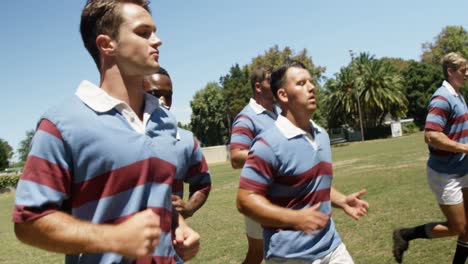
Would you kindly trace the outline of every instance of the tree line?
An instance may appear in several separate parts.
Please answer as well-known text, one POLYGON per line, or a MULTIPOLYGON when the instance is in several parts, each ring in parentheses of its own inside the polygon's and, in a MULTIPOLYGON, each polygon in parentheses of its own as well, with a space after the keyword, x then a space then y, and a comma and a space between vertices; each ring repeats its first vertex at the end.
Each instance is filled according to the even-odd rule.
MULTIPOLYGON (((247 103, 252 94, 249 76, 251 69, 261 65, 267 65, 276 68, 288 59, 298 60, 304 63, 316 81, 318 104, 318 108, 313 117, 314 121, 327 128, 349 127, 359 130, 360 115, 365 132, 367 129, 382 127, 387 117, 397 119, 411 117, 419 128, 423 129, 426 113, 426 106, 430 96, 442 83, 443 75, 439 60, 448 52, 459 52, 468 58, 468 32, 461 26, 447 26, 435 37, 433 42, 422 43, 422 55, 419 61, 385 57, 378 59, 368 51, 356 55, 350 50, 350 62, 329 78, 324 78, 325 67, 314 64, 307 48, 297 52, 286 46, 282 50, 277 46, 271 47, 262 54, 252 58, 251 63, 241 66, 235 63, 226 75, 220 77, 219 82, 210 82, 202 89, 196 92, 190 103, 192 110, 190 124, 178 124, 184 128, 191 129, 203 146, 228 145, 231 125, 235 116, 247 103)), ((0 138, 0 171, 12 165, 8 162, 14 156, 13 148, 4 140, 0 138)), ((34 130, 28 130, 17 151, 19 162, 13 166, 22 166, 26 160, 34 130)), ((468 85, 462 86, 462 94, 468 92, 468 85)))
MULTIPOLYGON (((281 50, 278 46, 274 46, 258 56, 252 59, 250 64, 241 66, 237 64, 231 67, 227 74, 220 77, 219 82, 210 82, 202 89, 197 91, 190 103, 192 110, 190 122, 186 127, 192 131, 204 146, 210 146, 228 144, 231 124, 235 116, 247 103, 252 94, 249 81, 250 70, 260 65, 266 65, 276 67, 282 64, 285 60, 292 59, 298 60, 305 64, 316 81, 318 104, 318 110, 313 117, 314 121, 327 128, 349 127, 359 131, 361 120, 364 132, 384 127, 385 121, 389 119, 413 118, 416 126, 423 129, 426 113, 426 106, 430 96, 441 84, 444 79, 440 63, 443 56, 450 52, 459 52, 468 58, 468 32, 461 26, 447 26, 435 37, 433 42, 423 43, 421 60, 407 60, 385 57, 378 59, 367 51, 356 55, 350 50, 350 61, 348 65, 344 66, 330 78, 323 77, 325 67, 314 64, 308 50, 304 49, 296 53, 288 47, 281 50)), ((462 93, 466 93, 468 89, 466 84, 462 89, 462 93)))

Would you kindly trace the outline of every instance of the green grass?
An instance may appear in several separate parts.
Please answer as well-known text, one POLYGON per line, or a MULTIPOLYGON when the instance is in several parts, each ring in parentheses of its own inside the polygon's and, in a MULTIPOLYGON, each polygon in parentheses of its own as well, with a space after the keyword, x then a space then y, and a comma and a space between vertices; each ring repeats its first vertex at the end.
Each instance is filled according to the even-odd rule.
MULTIPOLYGON (((426 183, 425 176, 425 164, 428 152, 421 133, 398 138, 352 143, 348 145, 332 148, 334 164, 334 186, 345 193, 355 192, 362 188, 366 188, 368 192, 364 198, 369 202, 371 207, 367 216, 359 221, 355 221, 348 217, 340 210, 334 209, 333 214, 339 232, 356 263, 371 264, 395 263, 391 253, 391 231, 399 225, 410 226, 443 219, 436 202, 426 183)), ((231 169, 228 163, 210 165, 213 181, 213 188, 207 203, 187 222, 201 234, 201 251, 191 263, 241 263, 246 250, 243 217, 236 211, 235 201, 240 171, 231 169)), ((11 214, 14 198, 14 194, 1 194, 0 199, 0 263, 63 263, 63 256, 31 248, 20 243, 14 237, 11 221, 11 214)), ((411 243, 410 249, 405 255, 405 263, 436 264, 451 263, 456 242, 455 238, 432 240, 417 240, 411 243)))

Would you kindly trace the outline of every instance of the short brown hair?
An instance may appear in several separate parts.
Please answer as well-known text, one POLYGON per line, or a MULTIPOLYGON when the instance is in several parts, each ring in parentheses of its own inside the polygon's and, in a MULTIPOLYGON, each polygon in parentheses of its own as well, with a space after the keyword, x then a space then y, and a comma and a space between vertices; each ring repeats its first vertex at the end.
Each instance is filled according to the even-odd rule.
POLYGON ((271 75, 272 71, 272 68, 269 66, 262 66, 252 69, 251 73, 250 74, 250 80, 253 93, 254 97, 255 95, 255 83, 259 82, 259 83, 267 79, 268 76, 271 75))
POLYGON ((271 90, 275 98, 278 99, 277 91, 286 84, 286 74, 288 69, 293 67, 303 69, 307 69, 303 63, 299 61, 293 60, 288 60, 282 65, 278 68, 273 71, 271 75, 271 83, 270 81, 271 90))
POLYGON ((114 39, 118 39, 120 26, 123 22, 123 19, 121 15, 120 8, 121 4, 126 3, 131 3, 139 5, 149 12, 150 12, 149 6, 150 0, 88 0, 82 12, 80 26, 80 30, 83 42, 86 48, 91 55, 99 70, 100 67, 100 62, 99 51, 96 44, 96 37, 101 34, 107 35, 114 39))
POLYGON ((442 60, 442 64, 443 72, 445 80, 448 80, 448 68, 452 69, 457 70, 461 67, 467 64, 467 60, 459 53, 455 52, 452 52, 445 55, 442 60))

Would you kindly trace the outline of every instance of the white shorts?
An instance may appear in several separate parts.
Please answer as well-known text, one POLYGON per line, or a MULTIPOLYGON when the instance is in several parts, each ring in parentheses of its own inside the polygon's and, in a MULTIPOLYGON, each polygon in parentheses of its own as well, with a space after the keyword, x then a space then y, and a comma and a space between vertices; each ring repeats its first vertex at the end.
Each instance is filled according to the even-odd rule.
POLYGON ((454 174, 440 173, 434 170, 427 166, 427 181, 439 204, 442 205, 452 205, 459 204, 463 202, 463 194, 462 189, 468 187, 468 175, 466 174, 461 176, 460 174, 454 174))
POLYGON ((246 233, 248 237, 255 239, 263 240, 263 229, 261 225, 257 222, 254 220, 246 216, 245 215, 245 219, 246 233))
POLYGON ((266 260, 266 264, 352 264, 354 263, 352 258, 347 250, 345 245, 342 242, 336 249, 327 255, 319 259, 313 260, 314 261, 294 258, 296 259, 275 258, 271 258, 266 260))

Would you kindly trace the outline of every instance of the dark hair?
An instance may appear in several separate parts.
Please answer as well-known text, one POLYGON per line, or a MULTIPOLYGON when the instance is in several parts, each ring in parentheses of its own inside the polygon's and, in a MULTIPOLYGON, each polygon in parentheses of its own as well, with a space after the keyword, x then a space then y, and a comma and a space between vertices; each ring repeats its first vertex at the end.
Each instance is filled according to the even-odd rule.
POLYGON ((155 74, 165 75, 166 76, 170 79, 171 79, 170 75, 168 73, 163 67, 159 67, 155 74))
POLYGON ((122 3, 131 3, 136 4, 142 7, 150 13, 149 4, 149 0, 88 0, 82 12, 80 26, 80 31, 84 45, 92 57, 99 70, 100 68, 100 60, 99 51, 96 44, 96 37, 101 34, 107 35, 114 39, 119 38, 119 30, 120 26, 123 22, 123 17, 122 19, 120 8, 122 3))
POLYGON ((279 88, 284 86, 286 81, 286 73, 288 69, 294 67, 298 68, 307 69, 303 63, 299 61, 293 60, 289 60, 282 64, 279 68, 278 68, 273 71, 271 75, 270 87, 272 92, 276 99, 278 99, 277 94, 277 92, 279 88))
POLYGON ((253 95, 255 95, 255 85, 258 81, 259 83, 265 80, 267 80, 267 76, 272 74, 272 67, 263 65, 256 68, 252 69, 250 76, 251 87, 253 92, 253 95))

